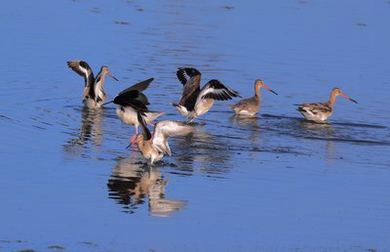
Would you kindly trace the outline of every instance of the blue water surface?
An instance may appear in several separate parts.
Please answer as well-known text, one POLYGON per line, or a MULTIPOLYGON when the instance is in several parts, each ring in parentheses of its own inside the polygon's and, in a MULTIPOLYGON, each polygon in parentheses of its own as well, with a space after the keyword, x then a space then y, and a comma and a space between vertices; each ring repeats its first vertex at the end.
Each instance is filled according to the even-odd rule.
POLYGON ((390 1, 321 1, 309 0, 287 1, 234 1, 230 0, 194 1, 156 1, 50 0, 31 1, 5 1, 0 8, 0 70, 0 203, 0 251, 20 251, 27 248, 36 251, 390 251, 390 105, 390 58, 388 25, 390 21, 390 1), (245 97, 253 95, 253 81, 261 77, 279 96, 263 91, 261 114, 253 119, 242 119, 234 117, 228 106, 237 101, 217 102, 210 112, 199 119, 193 136, 170 139, 173 155, 154 167, 149 167, 138 151, 125 148, 134 129, 119 122, 113 105, 96 112, 83 110, 81 102, 83 79, 66 67, 66 60, 85 59, 97 73, 101 65, 107 65, 120 82, 107 79, 105 87, 109 97, 132 84, 150 77, 156 78, 146 93, 151 103, 151 109, 167 112, 163 119, 184 120, 169 103, 179 100, 183 88, 175 76, 176 69, 184 65, 197 67, 202 73, 202 83, 215 78, 238 91, 245 97), (320 125, 303 121, 294 104, 304 102, 326 101, 332 88, 337 86, 360 103, 355 105, 339 97, 329 124, 320 125))

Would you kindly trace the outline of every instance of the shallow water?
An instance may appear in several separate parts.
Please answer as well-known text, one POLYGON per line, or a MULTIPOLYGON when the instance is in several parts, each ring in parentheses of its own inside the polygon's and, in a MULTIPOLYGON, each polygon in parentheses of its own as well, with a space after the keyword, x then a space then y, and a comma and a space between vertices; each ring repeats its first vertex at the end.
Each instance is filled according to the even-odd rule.
POLYGON ((265 3, 215 0, 211 1, 162 1, 158 2, 120 1, 43 1, 4 2, 0 12, 1 47, 0 124, 1 145, 0 194, 0 251, 16 251, 24 249, 39 251, 146 251, 198 250, 323 251, 390 251, 390 138, 389 79, 388 68, 390 61, 388 27, 390 19, 390 5, 388 1, 269 1, 265 3), (125 149, 134 128, 121 124, 112 105, 98 112, 85 111, 81 105, 82 79, 67 68, 66 61, 75 58, 86 59, 96 72, 102 64, 108 65, 120 83, 106 79, 106 90, 110 97, 133 83, 151 77, 156 78, 147 92, 152 109, 165 111, 168 119, 182 119, 169 103, 179 100, 182 88, 175 75, 176 68, 185 65, 195 65, 202 73, 203 83, 215 77, 240 92, 245 97, 252 95, 254 79, 261 78, 280 95, 262 92, 262 113, 255 119, 235 118, 226 106, 234 102, 217 102, 211 111, 197 121, 195 134, 170 140, 173 155, 154 167, 149 167, 137 151, 125 149), (314 124, 303 120, 292 104, 327 100, 330 89, 337 85, 360 103, 356 105, 338 98, 335 112, 328 124, 314 124))

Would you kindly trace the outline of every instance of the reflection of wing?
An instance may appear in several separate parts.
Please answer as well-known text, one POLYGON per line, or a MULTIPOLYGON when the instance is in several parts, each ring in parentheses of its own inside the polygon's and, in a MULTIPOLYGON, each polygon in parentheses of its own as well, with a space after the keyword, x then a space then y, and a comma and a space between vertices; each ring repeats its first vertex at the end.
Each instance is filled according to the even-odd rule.
POLYGON ((130 91, 136 90, 140 91, 140 92, 145 90, 146 89, 147 89, 150 84, 154 79, 155 78, 151 78, 146 80, 145 80, 134 85, 122 91, 117 95, 120 95, 126 93, 130 91))
POLYGON ((84 77, 85 81, 85 87, 91 87, 94 83, 95 81, 94 76, 92 70, 88 64, 87 62, 78 60, 72 60, 67 62, 68 67, 81 76, 84 77))
POLYGON ((202 89, 199 95, 199 99, 208 99, 206 98, 217 100, 229 100, 235 97, 239 96, 238 92, 231 89, 227 87, 219 81, 217 80, 210 80, 202 89))
POLYGON ((161 121, 156 124, 154 129, 153 138, 153 146, 160 152, 166 154, 171 155, 171 151, 167 141, 167 137, 182 136, 187 135, 193 131, 193 127, 182 122, 166 120, 165 121, 161 121))

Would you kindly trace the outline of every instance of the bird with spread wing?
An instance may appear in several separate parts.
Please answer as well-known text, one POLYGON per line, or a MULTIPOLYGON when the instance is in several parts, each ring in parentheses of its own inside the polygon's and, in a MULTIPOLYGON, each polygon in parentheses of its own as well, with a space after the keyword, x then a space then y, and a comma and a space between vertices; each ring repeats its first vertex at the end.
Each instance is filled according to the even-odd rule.
POLYGON ((137 116, 142 128, 142 134, 138 135, 136 139, 136 143, 140 151, 145 158, 150 161, 152 165, 156 162, 162 160, 163 156, 167 154, 167 155, 171 156, 172 155, 170 147, 168 143, 168 137, 183 136, 190 134, 194 129, 193 127, 182 122, 169 120, 160 121, 155 124, 153 133, 150 132, 146 125, 142 112, 137 111, 137 116))
POLYGON ((179 80, 183 85, 183 92, 179 103, 173 103, 177 110, 191 122, 196 118, 206 113, 210 110, 213 105, 215 100, 229 100, 236 96, 240 97, 238 92, 229 88, 222 83, 218 80, 214 79, 209 81, 200 89, 201 74, 198 70, 194 68, 185 67, 178 69, 176 74, 179 80))
POLYGON ((143 120, 149 125, 153 125, 153 121, 160 116, 164 114, 164 112, 156 112, 148 110, 149 101, 143 91, 146 90, 154 79, 155 78, 151 78, 140 82, 122 91, 111 101, 105 104, 112 102, 118 106, 116 109, 116 113, 123 123, 135 126, 135 133, 130 140, 130 144, 134 144, 134 142, 138 134, 138 128, 140 124, 137 115, 137 111, 141 112, 143 120))
POLYGON ((106 98, 106 94, 104 88, 105 77, 109 76, 118 82, 118 79, 112 75, 107 66, 102 66, 99 72, 96 77, 95 77, 91 68, 87 62, 80 60, 72 60, 67 62, 68 67, 81 76, 84 77, 85 85, 84 83, 83 98, 83 102, 87 108, 100 108, 103 104, 106 98))

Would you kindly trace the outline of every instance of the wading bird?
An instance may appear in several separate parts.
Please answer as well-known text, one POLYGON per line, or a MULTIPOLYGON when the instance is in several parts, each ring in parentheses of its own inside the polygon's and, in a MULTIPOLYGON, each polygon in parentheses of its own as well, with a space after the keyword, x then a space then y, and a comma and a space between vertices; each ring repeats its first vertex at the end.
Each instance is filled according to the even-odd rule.
POLYGON ((176 73, 178 78, 183 85, 183 91, 182 96, 179 103, 173 103, 177 110, 191 122, 196 118, 208 112, 211 108, 213 106, 214 100, 229 100, 235 97, 239 96, 238 92, 231 89, 227 87, 219 81, 214 79, 205 84, 203 88, 200 88, 201 73, 197 69, 193 68, 179 68, 176 73))
POLYGON ((273 93, 276 95, 278 94, 272 90, 261 80, 257 79, 255 82, 254 87, 255 95, 252 97, 240 100, 239 102, 231 106, 231 107, 236 114, 239 115, 251 117, 255 116, 258 111, 259 111, 260 107, 260 88, 264 88, 273 93))
POLYGON ((193 127, 184 123, 177 121, 166 120, 156 123, 154 127, 154 132, 151 134, 140 112, 137 112, 138 119, 141 123, 142 130, 142 134, 137 136, 136 141, 138 148, 144 157, 149 160, 152 165, 156 162, 161 160, 165 154, 172 156, 171 150, 168 143, 168 137, 183 136, 193 132, 193 127))
POLYGON ((338 96, 342 96, 342 97, 351 101, 355 103, 357 103, 357 101, 349 97, 349 96, 342 92, 340 88, 333 88, 331 92, 330 97, 328 102, 320 103, 321 102, 315 103, 309 103, 299 104, 297 110, 308 120, 313 121, 318 123, 322 123, 326 121, 332 114, 333 112, 333 108, 336 101, 336 97, 338 96))
POLYGON ((84 77, 85 83, 83 94, 83 102, 87 108, 100 108, 103 104, 106 98, 106 94, 104 91, 104 84, 106 75, 117 81, 119 80, 111 74, 107 66, 102 66, 99 72, 95 78, 92 70, 86 61, 78 60, 72 60, 67 62, 67 64, 70 68, 81 76, 84 77))
POLYGON ((145 122, 150 125, 154 125, 152 123, 155 119, 165 113, 163 112, 153 112, 148 110, 147 105, 149 105, 148 98, 141 92, 147 89, 150 84, 154 79, 150 78, 134 85, 122 91, 115 97, 113 101, 108 102, 104 104, 113 103, 118 105, 116 113, 123 123, 135 126, 135 133, 130 140, 130 144, 133 144, 138 134, 138 128, 140 124, 137 115, 137 111, 142 112, 142 116, 145 122))

